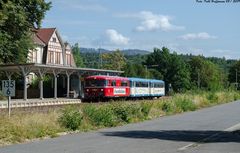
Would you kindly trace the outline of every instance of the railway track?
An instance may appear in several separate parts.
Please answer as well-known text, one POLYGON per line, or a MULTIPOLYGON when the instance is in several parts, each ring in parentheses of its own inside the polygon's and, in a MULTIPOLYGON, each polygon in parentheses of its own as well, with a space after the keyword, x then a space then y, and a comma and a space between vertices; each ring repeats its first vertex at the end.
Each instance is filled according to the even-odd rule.
MULTIPOLYGON (((77 105, 82 104, 84 103, 80 100, 82 99, 74 99, 60 98, 56 99, 50 98, 48 98, 43 100, 35 99, 29 99, 26 101, 18 99, 13 99, 11 102, 11 108, 12 112, 22 112, 26 113, 37 112, 47 112, 51 110, 57 110, 62 108, 68 105, 77 105)), ((3 114, 7 112, 8 110, 8 108, 7 101, 0 101, 0 114, 3 114)), ((131 103, 142 102, 148 99, 138 99, 134 100, 127 100, 127 102, 133 102, 131 103)), ((109 102, 103 102, 99 101, 101 102, 89 102, 95 105, 100 105, 109 102)), ((153 102, 160 99, 168 99, 172 97, 166 96, 165 96, 158 99, 153 99, 153 102)), ((112 102, 119 102, 122 100, 116 100, 114 101, 109 101, 112 102)))

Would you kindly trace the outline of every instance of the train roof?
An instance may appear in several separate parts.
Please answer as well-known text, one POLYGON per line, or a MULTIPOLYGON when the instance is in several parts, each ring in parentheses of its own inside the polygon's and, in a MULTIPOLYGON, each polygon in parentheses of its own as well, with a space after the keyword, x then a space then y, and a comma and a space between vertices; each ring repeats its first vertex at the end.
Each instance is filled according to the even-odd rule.
POLYGON ((136 78, 127 78, 131 81, 135 81, 146 82, 155 82, 164 83, 164 81, 162 80, 150 79, 136 78))
POLYGON ((96 79, 106 79, 111 80, 115 79, 124 80, 128 80, 128 78, 118 76, 114 76, 100 75, 96 75, 92 76, 89 76, 84 79, 93 79, 91 78, 96 79))

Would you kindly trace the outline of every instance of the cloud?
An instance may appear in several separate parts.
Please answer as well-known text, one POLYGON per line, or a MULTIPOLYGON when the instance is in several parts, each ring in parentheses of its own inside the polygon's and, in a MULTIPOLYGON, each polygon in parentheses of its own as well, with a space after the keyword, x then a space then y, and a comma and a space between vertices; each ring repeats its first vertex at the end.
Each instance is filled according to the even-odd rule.
POLYGON ((138 31, 154 31, 158 30, 167 31, 178 30, 182 30, 185 28, 181 26, 177 26, 170 23, 171 18, 168 16, 154 14, 151 12, 147 11, 143 11, 139 14, 142 21, 141 20, 141 25, 137 26, 136 29, 138 31))
POLYGON ((215 39, 218 37, 211 35, 206 32, 201 32, 199 33, 190 33, 180 36, 181 39, 186 40, 198 40, 196 39, 200 40, 215 39))
POLYGON ((128 44, 130 39, 126 37, 125 37, 121 34, 116 31, 117 30, 111 29, 107 29, 105 33, 106 33, 107 38, 109 39, 112 44, 119 45, 126 45, 128 44))
POLYGON ((135 28, 136 30, 140 32, 145 31, 154 31, 158 30, 167 31, 184 30, 186 28, 182 26, 177 26, 170 23, 171 19, 172 20, 170 16, 155 14, 149 11, 141 11, 141 12, 133 14, 120 14, 116 15, 116 17, 129 18, 136 18, 141 20, 141 21, 140 25, 135 28))

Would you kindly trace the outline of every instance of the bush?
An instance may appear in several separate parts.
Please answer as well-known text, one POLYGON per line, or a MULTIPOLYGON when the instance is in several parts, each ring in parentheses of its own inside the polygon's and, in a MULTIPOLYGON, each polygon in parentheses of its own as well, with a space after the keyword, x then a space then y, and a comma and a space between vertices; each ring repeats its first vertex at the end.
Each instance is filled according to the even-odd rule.
POLYGON ((184 98, 179 97, 179 99, 178 97, 175 101, 176 107, 184 112, 187 111, 193 111, 197 109, 196 105, 189 99, 184 97, 184 98))
POLYGON ((82 108, 84 116, 89 119, 91 119, 91 118, 97 110, 96 106, 95 105, 87 104, 89 105, 84 105, 83 110, 82 108))
POLYGON ((141 106, 138 105, 140 104, 131 104, 129 105, 128 106, 129 114, 130 122, 134 122, 142 119, 143 116, 141 112, 141 106))
POLYGON ((234 101, 239 100, 240 98, 240 94, 237 92, 235 92, 233 98, 234 96, 234 101))
POLYGON ((100 106, 97 108, 94 106, 88 105, 84 107, 83 111, 86 116, 91 122, 93 125, 100 126, 105 126, 109 127, 117 125, 116 124, 116 117, 113 111, 110 106, 111 105, 106 105, 100 106))
POLYGON ((73 107, 65 107, 67 108, 63 109, 62 114, 59 118, 59 120, 58 120, 60 124, 66 128, 73 130, 79 129, 78 128, 80 125, 82 121, 83 117, 81 113, 77 108, 73 107))
POLYGON ((170 101, 164 101, 162 105, 162 110, 167 113, 172 113, 174 111, 174 107, 170 101))
POLYGON ((116 114, 117 119, 119 119, 121 121, 128 123, 130 122, 130 110, 128 106, 126 105, 119 104, 117 105, 113 105, 113 109, 115 116, 116 114))
POLYGON ((209 103, 217 103, 218 101, 218 97, 216 93, 215 92, 211 92, 207 95, 207 99, 211 102, 209 103))
POLYGON ((147 102, 143 103, 145 102, 141 103, 140 108, 141 106, 141 111, 143 115, 145 118, 148 117, 150 111, 153 105, 151 104, 153 103, 147 102))

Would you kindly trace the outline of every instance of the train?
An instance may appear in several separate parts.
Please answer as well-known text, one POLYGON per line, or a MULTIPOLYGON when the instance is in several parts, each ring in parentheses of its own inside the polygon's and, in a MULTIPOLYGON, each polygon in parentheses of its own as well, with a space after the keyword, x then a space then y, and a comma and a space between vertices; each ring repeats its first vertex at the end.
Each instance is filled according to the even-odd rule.
POLYGON ((133 99, 161 97, 165 95, 165 85, 164 81, 160 80, 153 79, 133 78, 124 77, 116 76, 95 75, 93 76, 89 76, 85 78, 84 91, 84 96, 83 100, 86 101, 105 101, 111 99, 118 99, 122 98, 127 99, 133 99))

